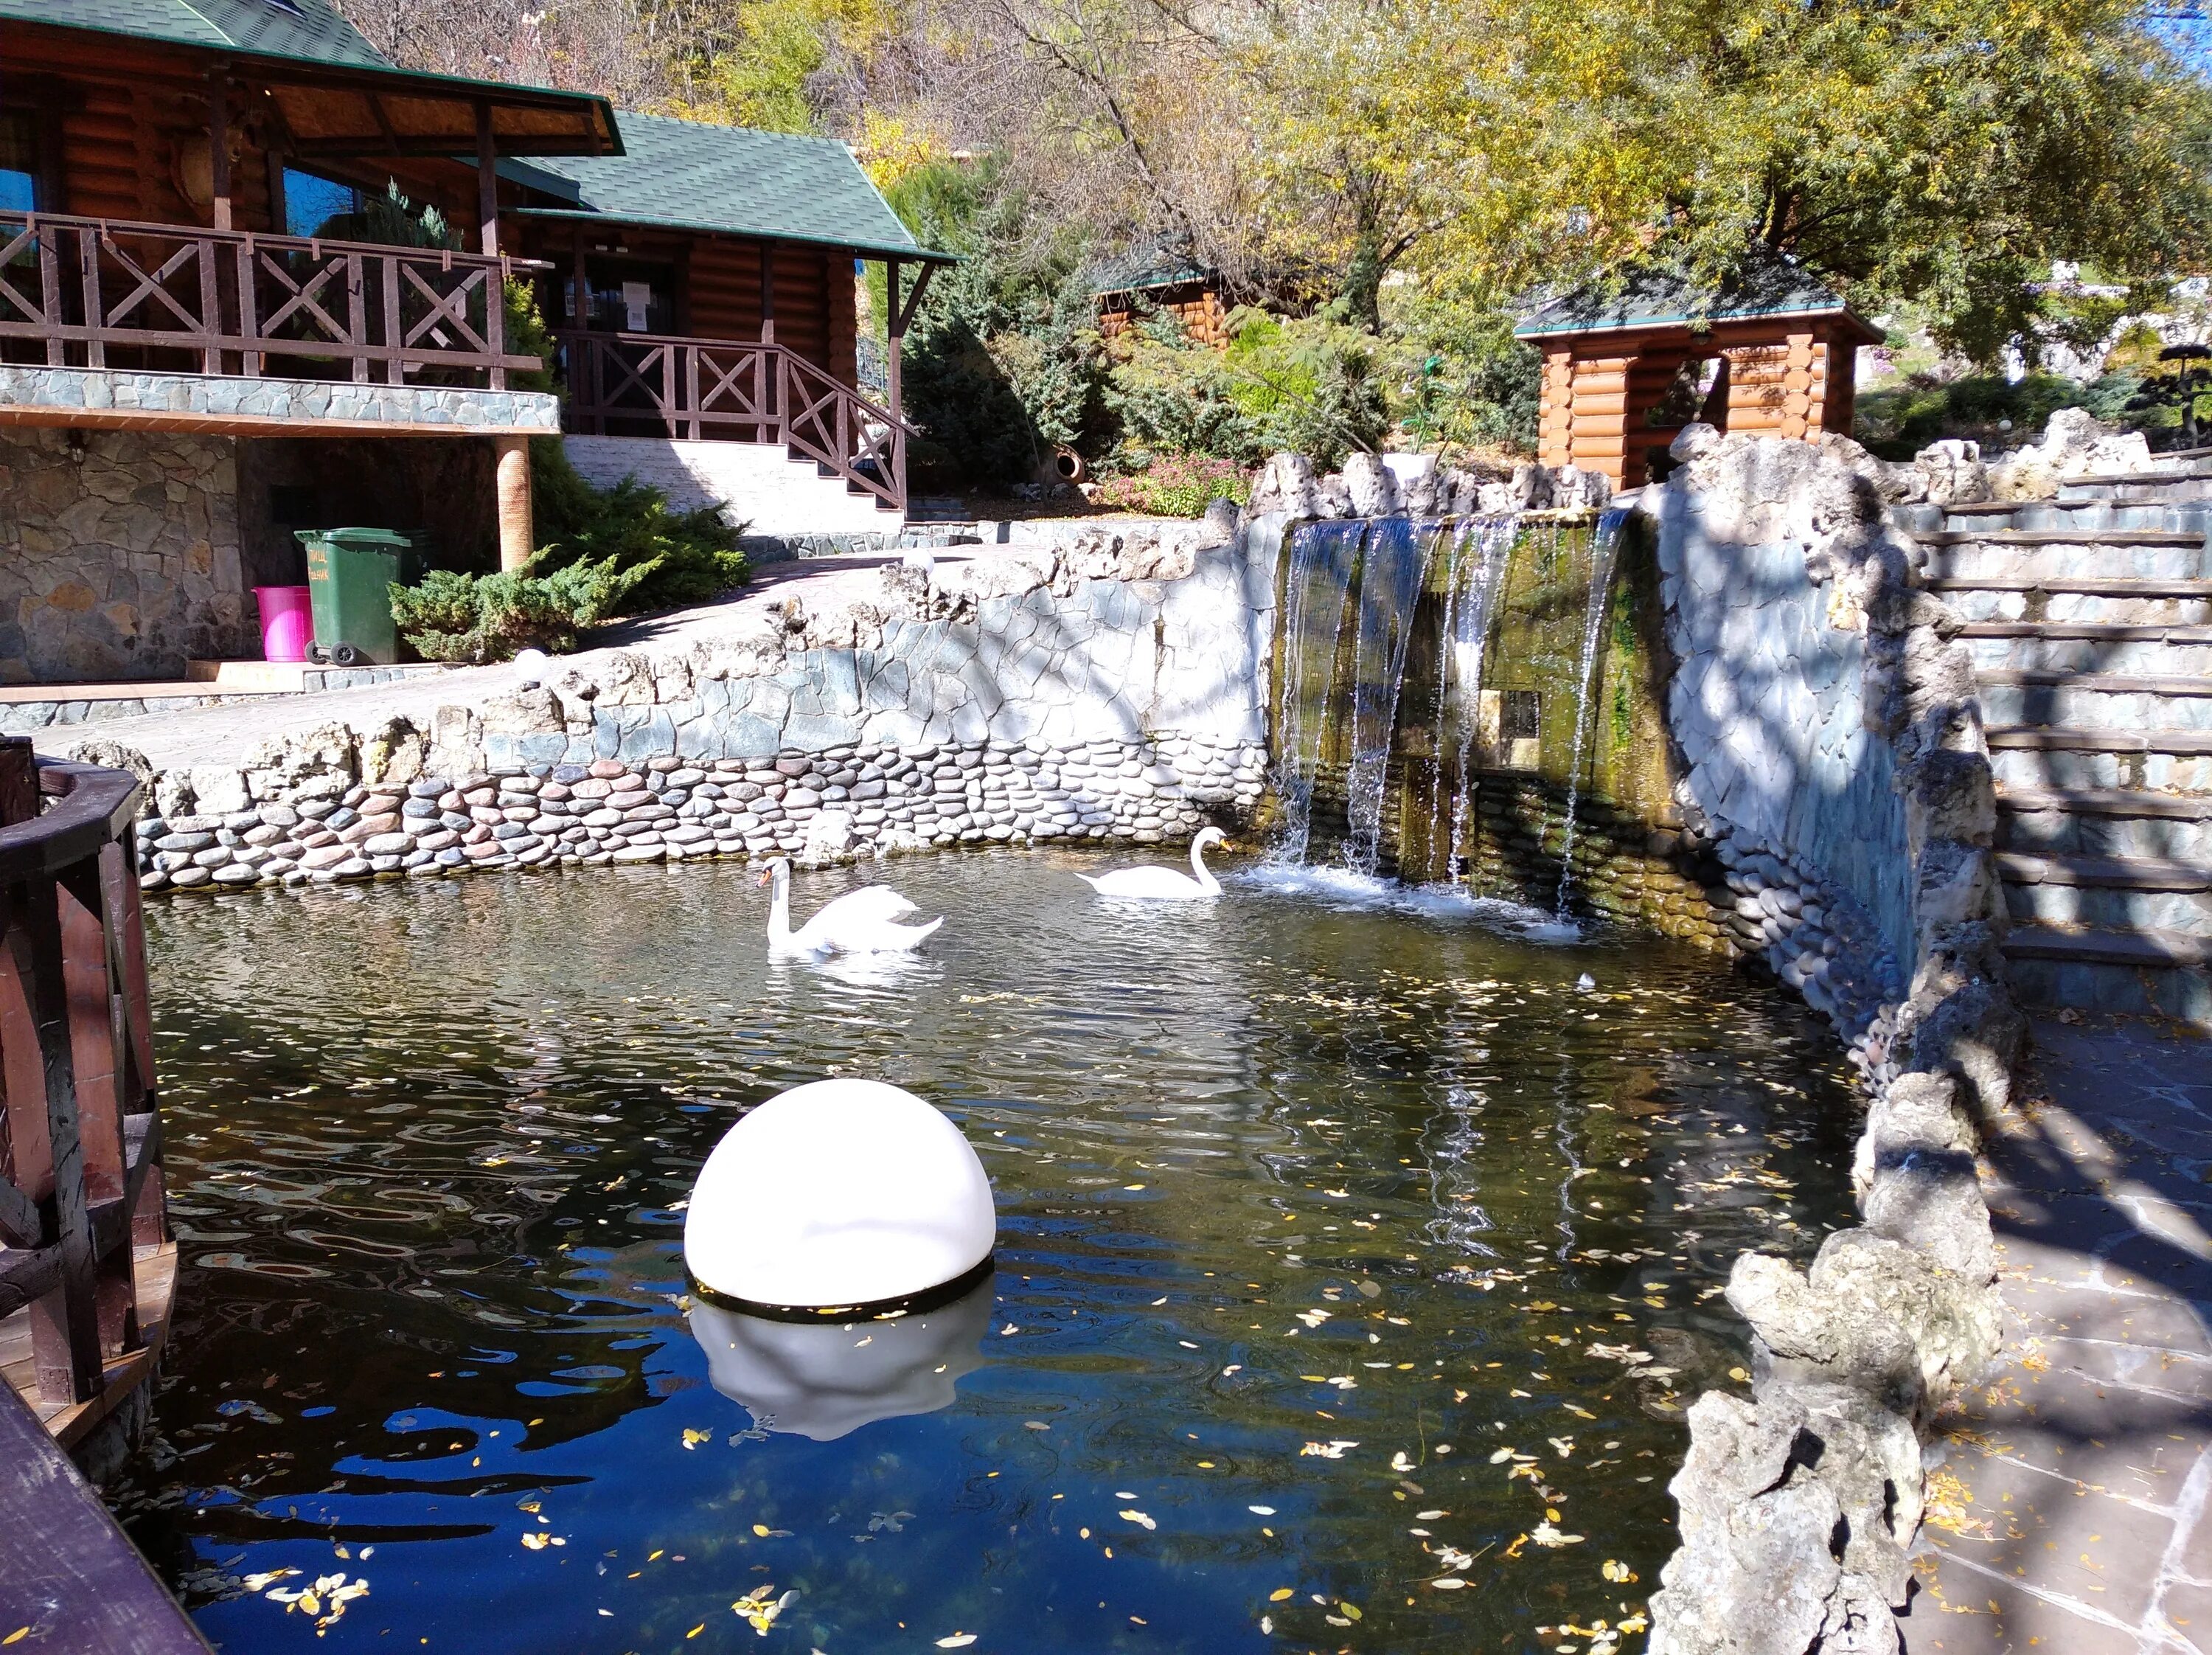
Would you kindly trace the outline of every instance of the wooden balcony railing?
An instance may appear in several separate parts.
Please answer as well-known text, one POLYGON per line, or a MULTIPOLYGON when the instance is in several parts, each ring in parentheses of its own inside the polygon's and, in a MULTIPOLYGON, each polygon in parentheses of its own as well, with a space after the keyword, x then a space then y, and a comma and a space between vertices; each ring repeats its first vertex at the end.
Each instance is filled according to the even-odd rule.
POLYGON ((893 509, 903 509, 906 498, 906 442, 911 429, 887 410, 782 346, 642 335, 572 332, 559 335, 568 396, 566 421, 570 432, 592 435, 662 435, 672 438, 780 444, 893 509))
POLYGON ((153 1074, 152 1032, 133 827, 141 788, 131 775, 76 764, 34 762, 27 738, 0 739, 0 1373, 15 1383, 49 1427, 70 1440, 62 1415, 90 1409, 88 1427, 129 1386, 167 1305, 174 1262, 166 1221, 162 1147, 153 1074))
POLYGON ((86 368, 123 368, 240 377, 283 376, 505 389, 508 373, 544 368, 539 359, 507 350, 502 282, 512 275, 547 267, 532 261, 455 252, 17 212, 0 212, 0 362, 86 368))

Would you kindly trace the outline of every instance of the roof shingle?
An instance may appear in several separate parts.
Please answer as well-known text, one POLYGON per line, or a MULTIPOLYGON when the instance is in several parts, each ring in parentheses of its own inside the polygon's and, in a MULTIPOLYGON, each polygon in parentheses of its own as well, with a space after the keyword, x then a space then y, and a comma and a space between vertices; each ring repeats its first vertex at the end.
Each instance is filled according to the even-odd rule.
POLYGON ((325 0, 0 0, 0 19, 88 29, 164 41, 182 46, 357 68, 384 69, 392 66, 325 0))
POLYGON ((523 216, 608 221, 801 241, 934 261, 946 257, 921 249, 843 144, 830 139, 723 126, 624 111, 617 117, 626 153, 620 156, 563 156, 501 163, 505 174, 574 204, 522 209, 523 216))

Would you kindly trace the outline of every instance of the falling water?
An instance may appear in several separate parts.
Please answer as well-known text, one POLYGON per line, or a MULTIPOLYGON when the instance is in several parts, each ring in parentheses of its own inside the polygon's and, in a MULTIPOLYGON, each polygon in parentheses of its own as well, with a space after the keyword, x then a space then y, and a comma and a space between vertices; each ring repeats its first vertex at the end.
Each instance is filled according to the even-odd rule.
POLYGON ((1360 575, 1359 608, 1351 723, 1352 751, 1346 794, 1348 830, 1343 859, 1351 871, 1370 876, 1376 873, 1381 858, 1385 780, 1415 607, 1424 585, 1431 557, 1444 531, 1404 519, 1376 519, 1370 526, 1360 575))
POLYGON ((1284 816, 1270 852, 1274 861, 1304 863, 1310 837, 1313 795, 1327 729, 1327 713, 1334 685, 1339 645, 1364 526, 1361 522, 1337 520, 1305 524, 1294 533, 1284 596, 1284 619, 1274 783, 1284 816))
POLYGON ((1496 598, 1519 526, 1517 514, 1478 520, 1466 526, 1456 550, 1453 597, 1442 634, 1449 645, 1455 696, 1439 697, 1438 771, 1441 776, 1443 722, 1448 709, 1456 709, 1456 787, 1450 813, 1447 879, 1456 884, 1463 876, 1462 855, 1474 791, 1474 749, 1478 732, 1484 659, 1496 598))
POLYGON ((1601 515, 1592 542, 1591 570, 1576 686, 1577 715, 1570 768, 1560 874, 1554 910, 1561 919, 1567 917, 1572 874, 1571 855, 1575 839, 1581 771, 1593 707, 1591 689, 1600 638, 1607 610, 1614 558, 1628 513, 1616 508, 1601 515))

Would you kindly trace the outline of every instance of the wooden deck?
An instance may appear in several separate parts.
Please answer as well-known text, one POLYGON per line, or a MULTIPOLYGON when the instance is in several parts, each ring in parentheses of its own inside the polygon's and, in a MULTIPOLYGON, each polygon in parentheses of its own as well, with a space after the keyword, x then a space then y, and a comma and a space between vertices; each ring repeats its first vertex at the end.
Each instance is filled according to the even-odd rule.
POLYGON ((0 1373, 62 1448, 73 1449, 152 1374, 164 1345, 172 1316, 177 1262, 174 1240, 165 1240, 157 1245, 133 1247, 133 1274, 142 1346, 106 1358, 98 1393, 84 1401, 51 1401, 40 1394, 33 1357, 30 1310, 0 1319, 0 1373))

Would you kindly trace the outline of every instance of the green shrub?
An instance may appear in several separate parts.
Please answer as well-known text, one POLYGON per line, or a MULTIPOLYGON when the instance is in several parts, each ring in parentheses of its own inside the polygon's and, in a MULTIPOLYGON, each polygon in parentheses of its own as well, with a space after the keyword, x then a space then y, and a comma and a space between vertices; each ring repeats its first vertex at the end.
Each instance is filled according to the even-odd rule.
POLYGON ((2129 410, 2129 401, 2141 383, 2138 375, 2121 372, 2085 383, 2048 374, 2031 374, 2014 382, 1996 375, 1978 375, 1938 382, 1917 374, 1894 386, 1863 393, 1856 400, 1854 435, 1879 457, 1905 460, 1934 441, 1959 438, 1979 441, 1987 451, 2037 441, 2053 412, 2066 407, 2084 407, 2100 419, 2135 428, 2143 422, 2129 410))
POLYGON ((712 505, 682 513, 671 508, 662 491, 626 478, 609 490, 594 488, 568 462, 558 438, 534 438, 531 446, 536 538, 541 548, 526 568, 532 575, 550 575, 579 563, 604 563, 618 572, 645 569, 632 591, 633 609, 649 611, 709 601, 744 584, 748 563, 738 544, 741 530, 729 526, 712 505))
POLYGON ((1097 490, 1096 502, 1104 507, 1160 516, 1194 517, 1200 515, 1213 499, 1225 497, 1241 506, 1249 499, 1249 482, 1244 472, 1230 459, 1194 455, 1169 455, 1154 459, 1143 471, 1105 479, 1097 490))
POLYGON ((434 570, 414 588, 394 584, 390 589, 394 618, 409 642, 428 660, 479 664, 509 658, 524 647, 558 653, 574 649, 581 631, 613 617, 655 569, 650 563, 618 569, 611 560, 574 563, 545 575, 522 570, 485 575, 434 570))

